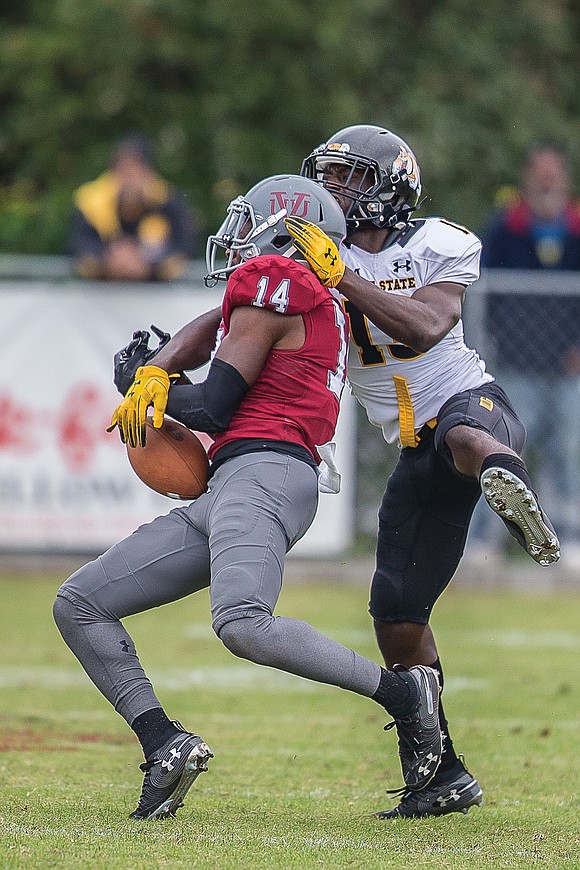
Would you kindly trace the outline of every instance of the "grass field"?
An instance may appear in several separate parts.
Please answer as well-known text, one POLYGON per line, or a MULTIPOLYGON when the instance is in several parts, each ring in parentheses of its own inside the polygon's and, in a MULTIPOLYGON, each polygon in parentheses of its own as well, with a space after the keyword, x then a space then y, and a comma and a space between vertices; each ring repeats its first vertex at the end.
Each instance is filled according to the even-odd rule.
MULTIPOLYGON (((388 718, 372 701, 234 659, 209 629, 209 608, 206 594, 130 619, 127 624, 169 715, 202 734, 216 754, 209 771, 199 779, 176 818, 162 822, 139 822, 127 819, 141 791, 140 750, 129 729, 92 686, 58 635, 51 616, 52 599, 62 577, 2 576, 0 580, 0 868, 105 868, 111 870, 150 868, 419 868, 579 868, 580 864, 580 596, 578 591, 524 593, 449 589, 437 607, 433 621, 446 671, 446 707, 456 745, 484 789, 484 807, 438 819, 379 822, 371 814, 392 805, 384 790, 401 785, 394 733, 381 730, 388 718)), ((379 660, 367 611, 367 585, 323 582, 314 576, 311 583, 289 582, 284 589, 278 612, 302 618, 361 652, 379 660)))

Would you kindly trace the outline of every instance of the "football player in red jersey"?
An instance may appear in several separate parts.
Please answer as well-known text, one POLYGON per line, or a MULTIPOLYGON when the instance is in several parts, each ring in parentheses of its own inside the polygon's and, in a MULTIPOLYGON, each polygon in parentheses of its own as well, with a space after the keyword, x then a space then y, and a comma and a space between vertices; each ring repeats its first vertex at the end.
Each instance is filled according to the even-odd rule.
POLYGON ((345 317, 339 304, 299 255, 283 221, 291 213, 314 222, 338 245, 346 232, 343 212, 331 194, 315 182, 300 176, 276 176, 263 181, 231 203, 225 223, 208 242, 209 279, 227 279, 218 342, 206 380, 202 384, 179 383, 176 361, 184 351, 183 334, 165 345, 151 363, 141 366, 111 422, 126 443, 144 445, 147 410, 152 405, 154 425, 160 426, 165 413, 196 430, 212 433, 210 489, 196 500, 155 519, 73 574, 58 591, 53 614, 63 637, 97 687, 131 726, 143 748, 145 776, 140 800, 132 816, 141 819, 174 815, 186 793, 213 755, 204 740, 168 718, 156 696, 121 620, 125 617, 186 596, 209 585, 213 628, 226 647, 237 656, 367 696, 385 708, 397 723, 404 722, 409 741, 400 741, 399 751, 407 787, 420 790, 434 777, 442 754, 442 739, 438 716, 439 683, 435 671, 426 666, 386 669, 323 635, 301 620, 272 616, 280 593, 285 554, 310 527, 317 509, 320 455, 334 434, 345 377, 347 337, 345 317))

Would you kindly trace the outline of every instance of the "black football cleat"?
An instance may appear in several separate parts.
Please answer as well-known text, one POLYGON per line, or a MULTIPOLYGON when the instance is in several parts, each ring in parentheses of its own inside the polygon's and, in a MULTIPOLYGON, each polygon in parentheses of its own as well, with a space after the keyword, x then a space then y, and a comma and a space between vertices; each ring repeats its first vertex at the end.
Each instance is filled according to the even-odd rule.
POLYGON ((420 665, 407 669, 395 664, 393 670, 405 670, 406 674, 412 676, 416 682, 419 694, 418 699, 411 713, 397 719, 385 726, 385 730, 396 727, 398 736, 399 754, 404 781, 407 788, 413 790, 423 789, 434 777, 441 761, 443 746, 443 739, 439 721, 439 703, 440 687, 436 671, 429 667, 420 665))
POLYGON ((392 809, 376 813, 374 817, 381 820, 401 818, 421 818, 431 816, 439 816, 455 812, 467 813, 471 806, 481 806, 483 802, 483 792, 477 781, 466 769, 462 763, 458 762, 456 766, 444 773, 439 773, 428 786, 419 791, 404 789, 392 793, 402 795, 400 803, 392 809))
POLYGON ((483 494, 491 509, 501 517, 510 533, 520 545, 539 565, 546 566, 556 562, 560 557, 560 546, 558 538, 549 521, 542 511, 535 493, 514 473, 500 467, 490 467, 481 476, 480 483, 483 494))
POLYGON ((208 769, 208 763, 213 754, 202 738, 184 731, 178 723, 174 723, 183 732, 172 737, 140 766, 145 775, 140 799, 137 808, 129 817, 137 819, 159 819, 175 816, 176 812, 183 804, 184 797, 199 775, 208 769))

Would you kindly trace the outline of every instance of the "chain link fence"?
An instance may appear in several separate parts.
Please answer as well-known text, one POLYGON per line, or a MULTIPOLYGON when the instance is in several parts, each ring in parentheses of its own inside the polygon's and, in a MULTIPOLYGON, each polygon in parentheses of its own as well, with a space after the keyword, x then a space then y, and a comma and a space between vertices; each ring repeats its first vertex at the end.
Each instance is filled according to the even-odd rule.
MULTIPOLYGON (((546 272, 492 269, 483 272, 481 279, 467 290, 464 308, 464 326, 467 345, 476 349, 497 381, 505 390, 526 427, 528 434, 523 455, 530 469, 535 487, 561 538, 564 552, 580 558, 580 272, 546 272)), ((385 443, 379 430, 369 425, 363 410, 359 407, 358 434, 357 531, 361 542, 371 546, 376 532, 378 509, 387 478, 397 460, 398 447, 385 443)), ((511 549, 511 540, 503 526, 482 502, 476 510, 468 543, 468 550, 482 552, 511 549)))

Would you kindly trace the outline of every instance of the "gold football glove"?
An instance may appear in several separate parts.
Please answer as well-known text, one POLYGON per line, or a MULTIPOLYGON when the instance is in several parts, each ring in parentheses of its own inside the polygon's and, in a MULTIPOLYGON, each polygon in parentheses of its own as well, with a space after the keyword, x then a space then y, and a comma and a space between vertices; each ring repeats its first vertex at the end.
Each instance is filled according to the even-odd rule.
POLYGON ((296 249, 304 256, 313 271, 324 286, 331 287, 336 287, 344 275, 345 265, 341 259, 337 247, 331 238, 324 233, 319 227, 303 219, 295 217, 286 217, 285 224, 293 238, 296 249))
POLYGON ((154 428, 160 428, 163 422, 171 379, 178 378, 177 374, 170 375, 163 369, 154 365, 146 365, 138 368, 133 382, 122 401, 113 414, 110 425, 107 429, 108 433, 118 426, 121 439, 123 443, 127 443, 132 447, 140 446, 144 447, 146 443, 146 431, 147 409, 153 405, 153 424, 154 428))

